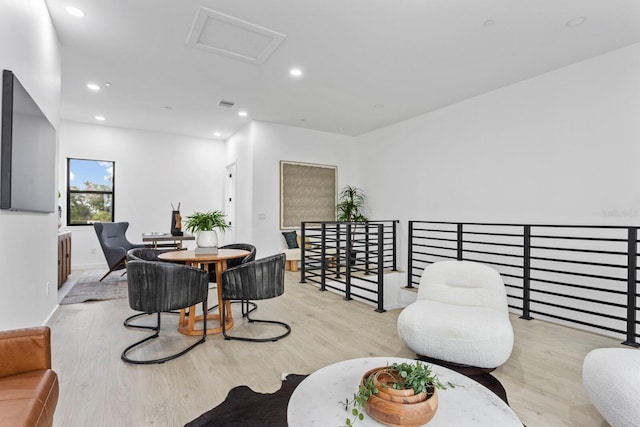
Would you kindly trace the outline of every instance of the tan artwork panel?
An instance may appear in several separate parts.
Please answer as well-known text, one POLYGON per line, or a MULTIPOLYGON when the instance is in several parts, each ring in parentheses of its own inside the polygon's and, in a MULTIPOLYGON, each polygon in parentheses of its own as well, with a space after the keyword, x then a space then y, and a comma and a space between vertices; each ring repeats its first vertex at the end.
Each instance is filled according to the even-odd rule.
POLYGON ((321 165, 280 161, 280 228, 299 228, 302 221, 334 221, 336 217, 337 189, 337 167, 321 165))

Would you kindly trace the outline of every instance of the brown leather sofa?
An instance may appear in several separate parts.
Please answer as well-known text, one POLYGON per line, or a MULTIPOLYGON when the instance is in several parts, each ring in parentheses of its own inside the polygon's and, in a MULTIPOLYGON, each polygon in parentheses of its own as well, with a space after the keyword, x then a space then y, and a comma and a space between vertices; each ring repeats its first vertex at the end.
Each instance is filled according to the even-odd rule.
POLYGON ((36 327, 32 328, 0 331, 0 427, 52 426, 54 413, 58 401, 59 387, 57 375, 51 368, 50 328, 46 327, 36 327))

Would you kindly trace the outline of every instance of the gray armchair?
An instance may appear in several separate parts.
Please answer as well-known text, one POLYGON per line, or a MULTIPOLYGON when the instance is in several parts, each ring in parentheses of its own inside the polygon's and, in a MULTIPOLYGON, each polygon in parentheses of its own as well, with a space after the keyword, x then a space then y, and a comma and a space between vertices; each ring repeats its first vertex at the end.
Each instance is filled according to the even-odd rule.
MULTIPOLYGON (((222 277, 222 318, 226 318, 226 300, 261 300, 274 298, 284 294, 284 279, 285 253, 284 253, 245 263, 223 272, 222 277)), ((228 335, 223 321, 223 336, 228 340, 232 339, 257 342, 276 341, 290 334, 291 328, 288 324, 279 321, 251 319, 248 311, 246 317, 249 323, 255 322, 276 324, 285 328, 285 332, 277 336, 266 338, 252 338, 228 335)))
MULTIPOLYGON (((170 263, 139 260, 132 260, 127 263, 128 294, 130 308, 145 314, 157 314, 157 323, 152 327, 142 327, 154 330, 153 334, 129 346, 123 351, 121 358, 124 362, 135 364, 145 364, 162 363, 176 358, 186 353, 198 345, 205 342, 207 326, 207 316, 203 316, 203 333, 201 339, 177 353, 159 358, 142 360, 129 358, 130 351, 142 344, 159 336, 161 325, 161 314, 170 312, 174 310, 183 309, 202 303, 202 311, 207 312, 208 280, 206 271, 188 266, 170 263)), ((126 321, 124 326, 135 327, 139 326, 129 325, 126 321)))
POLYGON ((99 280, 101 281, 108 276, 111 272, 122 269, 126 266, 126 255, 128 251, 134 248, 143 248, 148 246, 141 244, 135 244, 128 241, 125 235, 129 222, 118 222, 116 223, 94 223, 94 228, 109 268, 109 271, 99 280))

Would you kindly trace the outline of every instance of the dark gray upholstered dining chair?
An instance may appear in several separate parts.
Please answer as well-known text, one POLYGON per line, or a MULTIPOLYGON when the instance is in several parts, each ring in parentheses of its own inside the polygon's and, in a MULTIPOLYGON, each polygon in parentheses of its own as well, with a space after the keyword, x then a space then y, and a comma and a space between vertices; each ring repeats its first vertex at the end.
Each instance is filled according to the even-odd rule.
POLYGON ((175 249, 156 249, 148 247, 138 247, 128 251, 126 255, 127 261, 135 260, 156 261, 162 262, 166 262, 159 259, 158 255, 165 252, 175 251, 175 249))
MULTIPOLYGON (((152 261, 159 262, 166 262, 159 259, 158 255, 162 253, 175 250, 176 249, 158 249, 147 247, 140 247, 129 250, 126 255, 127 262, 134 260, 152 261)), ((156 314, 154 313, 149 314, 145 313, 137 313, 124 320, 124 326, 134 328, 155 330, 155 326, 140 325, 131 323, 133 321, 137 319, 156 314)), ((171 311, 168 313, 179 315, 180 311, 171 311)), ((184 264, 180 263, 178 264, 182 265, 184 264)))
MULTIPOLYGON (((269 299, 277 297, 284 293, 284 281, 285 253, 284 253, 245 263, 223 272, 222 277, 222 317, 226 319, 226 306, 225 301, 232 300, 252 300, 250 301, 269 299)), ((247 320, 251 323, 257 322, 281 325, 287 330, 279 335, 267 338, 253 338, 228 335, 223 322, 223 334, 226 340, 232 339, 257 342, 276 341, 290 334, 291 329, 288 324, 279 321, 252 319, 247 312, 247 320)))
MULTIPOLYGON (((254 245, 243 243, 235 243, 222 246, 218 249, 235 249, 248 251, 250 254, 242 258, 229 259, 227 262, 227 269, 233 268, 239 265, 255 260, 256 254, 256 248, 254 245)), ((242 316, 246 317, 248 313, 257 309, 257 303, 246 300, 242 300, 240 301, 232 301, 232 303, 240 303, 242 308, 242 316)), ((215 264, 209 264, 209 281, 215 284, 216 280, 215 264)), ((211 311, 216 310, 217 304, 209 309, 211 311)))
MULTIPOLYGON (((134 348, 150 340, 158 337, 161 329, 161 314, 189 307, 201 303, 203 312, 206 312, 208 289, 207 273, 203 270, 187 266, 172 263, 138 260, 131 260, 127 264, 128 295, 130 308, 147 314, 157 314, 157 321, 155 326, 146 328, 154 330, 153 334, 129 346, 122 352, 121 359, 126 362, 134 364, 143 364, 162 363, 176 358, 186 353, 199 344, 206 342, 207 316, 203 316, 203 334, 201 339, 193 344, 177 353, 156 359, 138 360, 131 359, 127 354, 134 348)), ((129 325, 125 326, 138 327, 129 325)))
POLYGON ((128 251, 134 248, 143 248, 148 246, 141 244, 135 244, 128 241, 125 234, 129 224, 128 222, 104 223, 99 222, 93 224, 94 228, 108 265, 109 271, 99 280, 101 281, 105 278, 112 272, 116 270, 123 269, 126 265, 126 255, 128 251))

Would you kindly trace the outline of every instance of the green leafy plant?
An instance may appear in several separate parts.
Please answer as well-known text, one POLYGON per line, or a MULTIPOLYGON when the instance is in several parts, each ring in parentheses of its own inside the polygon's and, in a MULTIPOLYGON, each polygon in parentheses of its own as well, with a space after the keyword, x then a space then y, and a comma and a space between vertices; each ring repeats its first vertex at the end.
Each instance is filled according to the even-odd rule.
POLYGON ((363 214, 364 208, 365 196, 359 188, 352 186, 345 186, 341 191, 339 197, 339 202, 337 206, 337 220, 347 222, 364 222, 368 220, 364 213, 363 214))
POLYGON ((351 414, 352 418, 347 418, 345 422, 347 427, 353 426, 356 421, 364 419, 364 413, 363 409, 366 403, 372 395, 377 394, 379 390, 374 381, 374 377, 382 372, 392 380, 381 383, 383 387, 390 387, 387 383, 391 382, 391 387, 395 389, 412 389, 416 395, 425 391, 428 399, 434 392, 434 388, 443 389, 452 388, 456 387, 450 382, 444 383, 439 380, 428 365, 417 361, 413 363, 394 363, 382 371, 375 372, 365 379, 351 400, 347 398, 343 403, 346 412, 351 406, 351 414))
POLYGON ((210 231, 217 228, 221 231, 229 230, 231 227, 225 220, 225 214, 218 210, 203 212, 195 212, 191 215, 187 216, 185 223, 185 229, 192 233, 197 233, 201 231, 210 231))

